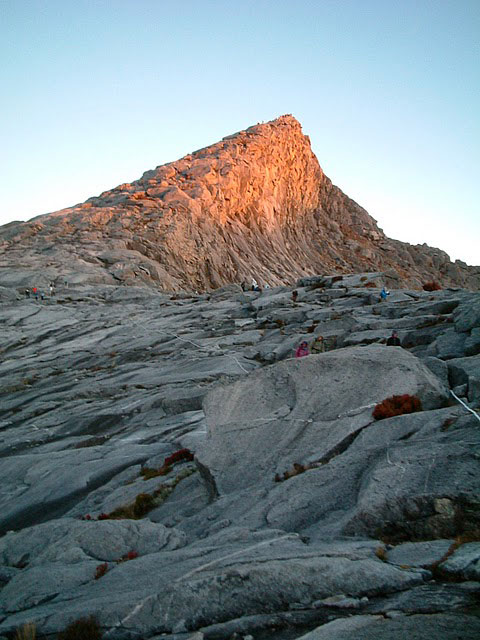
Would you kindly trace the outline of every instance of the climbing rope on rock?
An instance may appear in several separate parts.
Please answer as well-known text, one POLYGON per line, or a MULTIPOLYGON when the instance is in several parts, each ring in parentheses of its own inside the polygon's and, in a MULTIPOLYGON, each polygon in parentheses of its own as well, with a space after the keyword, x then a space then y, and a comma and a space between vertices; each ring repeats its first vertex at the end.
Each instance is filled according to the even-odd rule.
POLYGON ((480 421, 480 417, 478 413, 472 409, 463 401, 451 390, 450 389, 450 394, 465 408, 471 413, 480 421))

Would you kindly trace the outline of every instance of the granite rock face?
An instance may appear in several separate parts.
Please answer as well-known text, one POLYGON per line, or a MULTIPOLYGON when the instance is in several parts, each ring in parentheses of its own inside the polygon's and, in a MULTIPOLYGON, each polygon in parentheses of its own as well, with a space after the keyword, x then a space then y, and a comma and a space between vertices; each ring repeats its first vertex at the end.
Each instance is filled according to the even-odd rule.
POLYGON ((435 375, 416 358, 399 347, 391 349, 387 354, 383 345, 371 345, 360 349, 351 347, 279 363, 226 386, 218 386, 205 398, 204 409, 208 426, 208 435, 204 445, 197 453, 198 460, 209 468, 214 477, 220 493, 227 493, 273 480, 272 468, 277 474, 293 467, 294 463, 330 460, 338 450, 357 437, 365 427, 373 423, 372 408, 395 390, 395 396, 407 393, 419 397, 425 410, 444 406, 448 397, 446 390, 435 375))
POLYGON ((145 284, 167 290, 208 290, 230 283, 251 282, 252 276, 261 284, 279 285, 293 283, 296 278, 324 271, 347 273, 354 271, 387 271, 384 283, 393 288, 404 286, 419 288, 427 281, 437 281, 444 286, 455 285, 474 290, 480 289, 480 267, 470 267, 459 261, 452 263, 445 252, 423 245, 414 246, 387 238, 371 216, 360 206, 348 197, 325 176, 298 121, 287 115, 265 124, 258 124, 174 162, 145 172, 139 180, 116 187, 75 206, 22 223, 11 223, 0 228, 0 286, 46 288, 52 281, 57 285, 64 283, 145 284))
POLYGON ((393 289, 387 302, 377 302, 386 275, 377 271, 351 275, 316 276, 297 282, 297 301, 292 301, 292 287, 281 286, 252 293, 232 284, 208 294, 168 294, 150 287, 125 287, 100 284, 58 286, 56 293, 41 301, 6 288, 0 306, 2 345, 0 371, 0 635, 11 634, 28 622, 35 622, 39 634, 56 634, 75 619, 95 614, 104 632, 115 640, 162 637, 173 640, 229 638, 234 634, 282 640, 302 637, 355 638, 434 637, 436 628, 447 639, 478 632, 480 493, 478 468, 479 432, 478 405, 477 294, 456 288, 433 292, 393 289), (376 403, 396 394, 417 394, 424 410, 377 420, 371 414, 376 403), (294 360, 294 349, 304 339, 310 344, 322 334, 328 351, 294 360), (404 348, 385 346, 392 329, 397 330, 404 348), (448 393, 454 388, 464 407, 448 393))

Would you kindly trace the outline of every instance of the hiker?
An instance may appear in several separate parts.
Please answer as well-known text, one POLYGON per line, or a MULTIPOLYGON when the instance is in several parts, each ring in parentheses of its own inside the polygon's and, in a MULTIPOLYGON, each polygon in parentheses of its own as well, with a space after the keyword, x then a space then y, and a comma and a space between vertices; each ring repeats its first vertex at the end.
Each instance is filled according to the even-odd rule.
POLYGON ((258 291, 259 289, 259 287, 257 282, 254 277, 253 279, 252 277, 251 286, 251 290, 254 291, 258 291))
POLYGON ((392 331, 392 332, 391 336, 387 339, 387 343, 386 341, 387 346, 401 346, 401 344, 400 340, 396 331, 392 331))
POLYGON ((295 304, 296 303, 298 296, 298 292, 299 291, 296 290, 292 291, 292 300, 295 304))
POLYGON ((50 283, 49 288, 50 295, 51 297, 54 296, 55 292, 54 283, 50 283))
POLYGON ((297 349, 296 348, 295 354, 295 358, 299 358, 310 355, 308 344, 306 341, 302 341, 297 349))
POLYGON ((387 299, 388 295, 390 295, 390 291, 386 291, 385 287, 383 287, 380 293, 380 302, 382 302, 387 299))
POLYGON ((32 291, 34 295, 36 301, 37 299, 38 301, 38 289, 35 287, 33 287, 32 291))
POLYGON ((322 353, 326 351, 326 347, 325 342, 323 336, 319 335, 321 336, 317 336, 311 347, 311 353, 314 354, 318 353, 322 353))
POLYGON ((29 289, 25 289, 25 298, 30 298, 30 291, 29 289))

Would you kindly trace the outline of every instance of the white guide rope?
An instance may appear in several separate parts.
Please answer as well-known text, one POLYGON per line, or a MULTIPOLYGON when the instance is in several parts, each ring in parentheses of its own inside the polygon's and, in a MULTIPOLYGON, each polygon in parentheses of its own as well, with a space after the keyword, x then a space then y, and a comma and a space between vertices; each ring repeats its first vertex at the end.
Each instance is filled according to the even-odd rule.
POLYGON ((480 423, 480 417, 477 412, 472 409, 463 401, 451 390, 450 389, 450 394, 465 408, 476 417, 479 421, 480 423))

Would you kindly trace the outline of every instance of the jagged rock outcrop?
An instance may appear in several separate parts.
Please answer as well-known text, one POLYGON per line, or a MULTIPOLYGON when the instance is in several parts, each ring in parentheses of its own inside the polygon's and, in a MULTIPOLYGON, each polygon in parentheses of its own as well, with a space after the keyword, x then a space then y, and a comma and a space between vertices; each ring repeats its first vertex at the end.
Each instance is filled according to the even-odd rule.
POLYGON ((165 290, 206 290, 255 277, 260 284, 278 285, 292 282, 300 276, 321 272, 384 271, 386 285, 419 288, 427 281, 435 280, 444 285, 456 285, 475 290, 480 288, 480 267, 470 267, 459 261, 453 264, 445 252, 426 246, 414 246, 387 238, 370 215, 332 183, 323 172, 299 123, 291 116, 284 116, 265 124, 258 124, 174 162, 145 172, 139 180, 119 186, 76 206, 22 223, 11 223, 0 228, 0 285, 45 287, 49 282, 149 284, 165 290))

